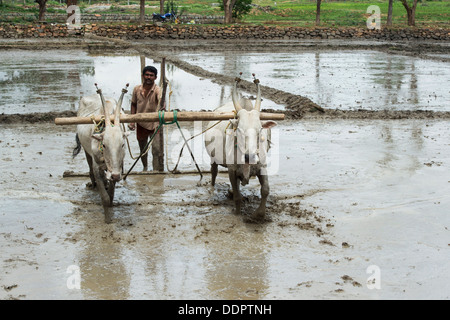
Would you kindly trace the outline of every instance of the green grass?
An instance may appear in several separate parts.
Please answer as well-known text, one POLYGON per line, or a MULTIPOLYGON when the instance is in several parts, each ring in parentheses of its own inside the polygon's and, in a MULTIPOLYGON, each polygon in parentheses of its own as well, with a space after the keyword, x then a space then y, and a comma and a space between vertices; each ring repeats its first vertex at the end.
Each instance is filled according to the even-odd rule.
MULTIPOLYGON (((254 0, 254 4, 261 6, 270 6, 273 10, 267 13, 260 10, 253 10, 252 14, 245 17, 242 21, 250 23, 259 23, 264 24, 269 22, 295 24, 303 26, 315 26, 316 5, 316 1, 308 1, 302 0, 292 1, 276 1, 276 7, 274 1, 264 0, 254 0)), ((321 25, 326 26, 366 26, 366 21, 370 14, 365 13, 370 5, 379 5, 381 12, 382 25, 386 23, 388 8, 388 1, 370 1, 344 1, 322 2, 321 7, 321 25)), ((423 1, 423 3, 419 3, 416 10, 416 26, 449 26, 450 18, 450 2, 438 1, 423 1)), ((405 26, 407 22, 406 10, 399 1, 394 1, 393 8, 393 22, 394 26, 405 26)))
MULTIPOLYGON (((238 23, 245 24, 268 25, 315 26, 316 0, 253 0, 255 8, 238 23)), ((357 26, 364 27, 369 16, 366 12, 369 5, 377 5, 381 8, 382 26, 386 24, 388 5, 388 0, 348 0, 344 1, 332 1, 322 2, 321 9, 321 26, 327 27, 334 26, 357 26)), ((450 1, 446 0, 440 1, 429 1, 423 0, 417 5, 416 16, 416 27, 450 27, 450 1)), ((224 15, 217 4, 223 0, 177 0, 178 7, 184 9, 184 14, 212 15, 219 16, 224 15)), ((139 14, 139 1, 110 0, 111 9, 104 11, 90 11, 90 13, 112 13, 139 14)), ((0 5, 0 12, 24 12, 37 13, 37 4, 30 0, 26 0, 25 6, 21 0, 15 0, 13 5, 11 0, 3 0, 3 5, 0 5)), ((406 10, 399 0, 395 0, 393 8, 393 21, 394 27, 407 27, 407 22, 406 10)), ((146 14, 151 15, 152 12, 159 12, 159 0, 146 1, 146 14)), ((64 6, 53 0, 48 2, 48 12, 65 12, 64 6)), ((78 0, 82 15, 88 6, 88 1, 78 0)), ((90 4, 107 4, 107 1, 98 1, 92 0, 90 4)))

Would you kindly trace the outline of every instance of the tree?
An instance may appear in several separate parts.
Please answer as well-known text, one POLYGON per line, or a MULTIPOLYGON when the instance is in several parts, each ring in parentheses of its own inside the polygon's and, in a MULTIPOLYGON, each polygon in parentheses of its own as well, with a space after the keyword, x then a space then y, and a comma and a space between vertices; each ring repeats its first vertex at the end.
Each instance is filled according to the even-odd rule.
POLYGON ((316 8, 316 21, 315 23, 318 27, 320 24, 320 14, 321 0, 315 0, 317 1, 316 8))
POLYGON ((223 0, 224 19, 224 23, 227 24, 233 23, 232 22, 232 18, 233 8, 237 0, 223 0))
MULTIPOLYGON (((252 0, 236 0, 234 5, 231 11, 231 15, 232 19, 239 19, 246 14, 249 13, 252 7, 252 0)), ((220 9, 224 10, 224 3, 220 4, 220 9)))
POLYGON ((40 21, 44 21, 44 19, 46 11, 46 6, 47 0, 35 0, 36 4, 37 2, 39 6, 39 13, 38 20, 40 21))
MULTIPOLYGON (((180 8, 174 0, 169 0, 168 2, 167 0, 164 6, 165 10, 165 13, 170 13, 174 15, 175 16, 171 18, 171 21, 175 21, 175 17, 179 17, 183 14, 185 10, 182 6, 181 10, 180 8)), ((250 1, 252 0, 248 0, 246 1, 250 1)))
POLYGON ((140 24, 144 24, 145 22, 145 0, 140 0, 140 9, 139 22, 140 24))
POLYGON ((389 0, 388 8, 387 25, 388 26, 392 26, 392 18, 393 2, 395 0, 389 0))
POLYGON ((405 8, 407 12, 408 26, 415 26, 415 11, 417 6, 418 0, 412 0, 413 2, 411 6, 408 4, 407 0, 400 0, 405 8))

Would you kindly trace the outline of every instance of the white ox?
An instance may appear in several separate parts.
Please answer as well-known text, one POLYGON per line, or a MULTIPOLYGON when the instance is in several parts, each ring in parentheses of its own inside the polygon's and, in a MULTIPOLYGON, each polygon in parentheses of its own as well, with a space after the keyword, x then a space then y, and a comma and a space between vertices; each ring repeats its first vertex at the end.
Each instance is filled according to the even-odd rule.
MULTIPOLYGON (((261 122, 260 117, 261 95, 259 80, 253 81, 257 86, 257 96, 254 107, 249 99, 245 98, 238 99, 236 84, 241 80, 237 77, 232 90, 232 101, 214 110, 216 112, 231 112, 235 110, 236 114, 236 119, 230 120, 230 122, 222 122, 205 132, 205 143, 206 149, 211 159, 212 185, 214 186, 218 170, 218 165, 227 167, 237 214, 241 212, 241 205, 242 197, 239 190, 239 180, 243 186, 248 184, 251 177, 257 176, 261 185, 261 201, 259 207, 251 216, 251 220, 260 220, 264 219, 266 211, 266 203, 269 192, 269 183, 267 173, 267 153, 270 147, 270 129, 277 124, 273 121, 269 121, 261 122)), ((212 126, 216 122, 209 122, 208 127, 212 126)))
POLYGON ((127 90, 123 89, 118 103, 115 99, 109 98, 104 98, 100 90, 94 95, 82 97, 79 104, 79 108, 77 114, 78 117, 88 117, 100 115, 105 117, 104 128, 99 133, 95 124, 85 124, 77 126, 76 140, 77 144, 73 152, 73 157, 75 157, 83 147, 89 167, 89 173, 93 188, 97 187, 101 197, 105 216, 105 222, 110 224, 112 216, 112 206, 116 182, 121 181, 123 163, 125 154, 125 137, 130 132, 124 132, 120 125, 120 116, 123 97, 127 90), (114 113, 114 124, 110 122, 110 115, 114 113))

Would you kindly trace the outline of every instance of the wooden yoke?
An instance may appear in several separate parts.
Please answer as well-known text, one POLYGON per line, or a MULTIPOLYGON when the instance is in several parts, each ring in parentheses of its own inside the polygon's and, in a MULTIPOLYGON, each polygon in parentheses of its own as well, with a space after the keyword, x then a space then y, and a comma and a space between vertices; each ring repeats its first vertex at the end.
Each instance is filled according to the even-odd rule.
MULTIPOLYGON (((213 112, 203 112, 179 111, 176 116, 178 121, 203 121, 226 120, 235 118, 235 112, 225 112, 221 113, 213 112)), ((159 122, 159 117, 158 112, 154 112, 150 113, 128 114, 120 114, 120 123, 150 122, 159 122)), ((95 117, 75 117, 55 118, 55 125, 69 125, 88 124, 92 124, 94 120, 97 124, 103 116, 99 115, 95 117)), ((276 121, 285 119, 285 115, 281 113, 268 113, 260 112, 260 118, 262 121, 267 120, 272 120, 276 121)), ((170 121, 174 120, 174 112, 164 112, 164 121, 170 121)), ((111 122, 114 122, 114 115, 111 115, 111 122)))

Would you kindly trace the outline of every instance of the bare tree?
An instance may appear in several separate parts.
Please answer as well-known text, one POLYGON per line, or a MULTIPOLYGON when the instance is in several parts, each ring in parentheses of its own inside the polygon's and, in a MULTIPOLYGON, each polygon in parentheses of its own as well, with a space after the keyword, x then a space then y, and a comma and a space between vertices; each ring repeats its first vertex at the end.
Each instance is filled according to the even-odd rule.
POLYGON ((232 21, 233 8, 236 2, 236 0, 223 0, 224 14, 224 22, 225 24, 229 24, 233 22, 232 21))
POLYGON ((321 0, 316 0, 316 19, 315 23, 317 27, 318 26, 320 25, 320 14, 321 0))
POLYGON ((40 21, 44 21, 45 17, 46 10, 46 6, 47 0, 35 0, 36 4, 37 2, 39 6, 39 13, 38 20, 40 21))
POLYGON ((418 0, 412 0, 413 2, 411 6, 408 4, 407 0, 400 0, 405 8, 407 12, 408 26, 415 26, 415 11, 417 6, 418 0))
POLYGON ((387 26, 392 26, 392 17, 393 5, 393 1, 395 0, 389 0, 388 9, 387 22, 387 26))

